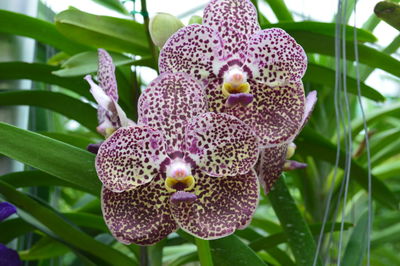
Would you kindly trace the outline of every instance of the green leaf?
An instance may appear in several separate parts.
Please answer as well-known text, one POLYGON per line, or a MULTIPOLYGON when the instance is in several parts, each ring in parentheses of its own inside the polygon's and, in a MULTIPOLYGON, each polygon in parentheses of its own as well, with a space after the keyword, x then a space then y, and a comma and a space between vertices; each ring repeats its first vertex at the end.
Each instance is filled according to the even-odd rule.
POLYGON ((74 133, 67 133, 67 134, 55 132, 36 132, 41 134, 50 138, 58 140, 65 143, 69 144, 78 148, 85 149, 90 144, 96 142, 92 140, 87 138, 81 137, 83 136, 74 135, 74 133))
POLYGON ((400 239, 400 223, 398 223, 394 225, 386 228, 373 234, 371 242, 371 248, 377 248, 387 243, 399 243, 400 239))
POLYGON ((86 151, 47 137, 0 122, 0 153, 52 175, 81 187, 82 190, 89 191, 93 194, 100 195, 101 184, 97 177, 94 165, 95 155, 86 151))
POLYGON ((0 180, 5 182, 17 188, 29 187, 42 186, 58 186, 69 187, 91 193, 96 196, 98 195, 89 190, 77 185, 59 178, 55 176, 49 174, 38 170, 32 170, 28 171, 15 172, 11 173, 0 176, 0 180))
POLYGON ((100 16, 87 13, 74 9, 69 9, 56 15, 55 20, 57 29, 67 37, 73 40, 84 44, 117 52, 128 52, 134 54, 143 56, 150 55, 150 51, 148 47, 145 30, 143 25, 132 20, 123 19, 105 16, 100 16))
POLYGON ((20 218, 14 218, 12 219, 8 219, 0 223, 0 243, 6 244, 11 241, 17 237, 32 231, 34 230, 34 227, 20 218))
MULTIPOLYGON (((302 46, 307 53, 317 53, 334 57, 335 55, 335 37, 306 31, 292 31, 288 30, 287 32, 302 46)), ((400 77, 400 61, 391 56, 372 48, 362 44, 357 44, 359 55, 359 62, 374 68, 378 68, 394 75, 400 77)), ((350 41, 346 41, 346 59, 353 61, 355 60, 354 49, 354 42, 350 41)))
MULTIPOLYGON (((281 28, 289 32, 303 31, 311 33, 320 34, 326 36, 335 37, 335 31, 336 23, 328 23, 308 21, 302 21, 300 22, 284 22, 273 24, 268 24, 262 27, 269 28, 281 28)), ((357 42, 376 42, 377 38, 371 33, 363 29, 356 28, 357 34, 357 42)), ((350 41, 354 41, 354 27, 350 26, 346 26, 345 31, 346 36, 346 40, 350 41)))
MULTIPOLYGON (((381 119, 386 116, 395 116, 400 114, 400 102, 396 103, 394 103, 382 108, 379 108, 366 114, 366 120, 367 124, 370 124, 381 119)), ((359 118, 353 121, 351 126, 352 128, 352 134, 354 138, 364 127, 363 126, 363 122, 362 117, 359 117, 359 118)))
POLYGON ((347 244, 345 252, 343 256, 342 263, 345 266, 353 266, 362 265, 363 258, 367 248, 368 238, 367 240, 368 230, 368 216, 369 218, 368 212, 365 212, 358 220, 354 229, 347 244))
POLYGON ((119 0, 92 0, 92 1, 102 5, 112 10, 119 12, 123 14, 129 14, 129 13, 122 4, 119 0))
MULTIPOLYGON (((317 155, 319 160, 327 161, 334 165, 336 158, 336 146, 318 133, 309 128, 306 127, 295 141, 298 148, 298 152, 303 155, 315 157, 317 155)), ((380 180, 373 175, 372 176, 372 197, 388 208, 397 209, 398 207, 398 200, 391 190, 380 180)), ((354 160, 352 160, 351 175, 351 180, 353 180, 360 184, 364 189, 368 190, 368 172, 354 160)), ((344 168, 345 164, 345 153, 342 149, 340 156, 339 167, 344 168)))
POLYGON ((168 262, 168 266, 178 266, 185 265, 191 262, 198 261, 198 256, 197 252, 192 252, 185 255, 181 256, 180 256, 175 260, 169 263, 168 262))
POLYGON ((279 21, 293 21, 292 13, 290 12, 285 4, 284 0, 263 0, 269 5, 279 21))
MULTIPOLYGON (((254 241, 250 242, 249 247, 253 249, 255 251, 259 251, 263 249, 268 250, 277 246, 287 241, 288 241, 288 239, 287 235, 283 232, 279 232, 279 233, 274 234, 254 240, 254 241)), ((320 224, 309 225, 310 230, 313 235, 318 236, 320 233, 322 225, 320 224)), ((330 233, 332 225, 332 223, 327 223, 324 228, 324 232, 326 233, 330 233)), ((341 227, 341 223, 335 223, 333 229, 334 231, 338 231, 341 227)), ((344 228, 345 230, 351 227, 353 225, 349 223, 345 223, 344 228)))
POLYGON ((25 15, 4 10, 0 10, 0 32, 18 35, 32 38, 38 41, 43 43, 48 44, 67 53, 72 54, 84 51, 90 49, 89 47, 80 44, 67 38, 61 34, 57 31, 55 25, 45 21, 25 15))
MULTIPOLYGON (((320 65, 312 63, 308 63, 307 71, 304 77, 303 76, 303 81, 310 82, 317 84, 321 84, 326 86, 332 89, 332 91, 335 86, 335 71, 327 67, 320 65)), ((385 97, 378 91, 362 82, 360 82, 361 95, 367 98, 377 101, 384 101, 385 97)), ((357 95, 357 80, 347 75, 346 79, 348 92, 357 95)))
POLYGON ((24 79, 28 79, 36 81, 43 82, 60 86, 75 92, 90 99, 93 99, 89 91, 89 86, 87 82, 83 78, 79 77, 70 77, 66 78, 57 76, 51 73, 60 69, 57 67, 39 63, 11 62, 4 62, 0 64, 0 80, 24 79))
POLYGON ((42 260, 51 258, 63 255, 69 251, 69 248, 64 245, 61 243, 47 236, 44 236, 29 249, 27 250, 20 251, 19 254, 21 260, 42 260))
POLYGON ((220 239, 210 241, 211 251, 214 265, 223 266, 239 265, 244 266, 249 266, 266 265, 254 252, 235 235, 231 235, 220 239))
MULTIPOLYGON (((269 192, 268 197, 275 212, 280 222, 282 227, 288 238, 288 242, 296 261, 296 265, 302 265, 306 266, 313 265, 315 253, 316 253, 316 246, 312 235, 310 229, 305 221, 293 199, 287 187, 283 178, 281 177, 276 182, 272 190, 269 192)), ((321 264, 319 260, 317 260, 317 265, 321 264)))
MULTIPOLYGON (((87 51, 73 56, 61 65, 62 69, 51 72, 56 75, 61 77, 82 76, 86 74, 92 73, 97 71, 98 67, 98 56, 97 52, 93 51, 87 51)), ((138 60, 135 60, 120 54, 111 52, 110 55, 112 56, 114 65, 117 66, 129 64, 130 65, 140 66, 155 67, 152 65, 153 61, 149 58, 146 58, 138 60)))
POLYGON ((83 126, 87 127, 90 131, 97 132, 96 127, 98 126, 97 119, 97 110, 89 104, 81 101, 77 99, 61 93, 46 91, 23 90, 21 91, 0 92, 0 106, 13 105, 26 105, 40 107, 48 109, 59 113, 78 122, 83 126))
POLYGON ((393 161, 383 164, 379 165, 373 169, 373 171, 374 175, 379 176, 379 178, 385 179, 386 178, 397 177, 400 172, 400 165, 397 159, 393 161))
POLYGON ((134 265, 134 261, 133 261, 118 251, 102 243, 95 240, 90 236, 82 232, 73 226, 54 211, 15 189, 11 186, 0 180, 0 194, 8 201, 12 203, 19 208, 26 212, 49 229, 54 234, 67 244, 79 249, 93 256, 97 257, 110 264, 115 265, 134 265))

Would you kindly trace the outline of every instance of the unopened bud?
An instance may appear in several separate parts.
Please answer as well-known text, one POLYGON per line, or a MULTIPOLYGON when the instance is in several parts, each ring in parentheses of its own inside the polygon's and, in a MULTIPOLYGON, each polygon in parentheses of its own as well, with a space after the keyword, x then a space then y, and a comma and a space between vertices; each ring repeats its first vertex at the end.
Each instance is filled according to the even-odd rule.
POLYGON ((195 15, 194 15, 190 18, 189 23, 189 25, 194 24, 202 24, 202 17, 195 15))
POLYGON ((284 165, 283 170, 284 171, 289 171, 298 169, 302 169, 308 166, 307 165, 307 164, 291 160, 287 160, 284 165))
POLYGON ((286 157, 286 159, 290 159, 295 154, 296 146, 292 141, 288 146, 286 157))
POLYGON ((177 31, 184 26, 182 22, 179 19, 172 15, 167 13, 159 13, 150 20, 149 29, 151 37, 154 44, 159 47, 162 48, 165 43, 169 38, 171 36, 177 31))

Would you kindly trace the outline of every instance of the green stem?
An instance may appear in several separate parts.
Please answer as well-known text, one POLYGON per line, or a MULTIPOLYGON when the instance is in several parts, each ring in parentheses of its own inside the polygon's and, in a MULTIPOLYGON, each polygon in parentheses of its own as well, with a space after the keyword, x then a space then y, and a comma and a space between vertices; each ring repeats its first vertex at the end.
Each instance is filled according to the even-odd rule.
MULTIPOLYGON (((291 249, 296 260, 296 264, 306 266, 313 265, 316 248, 314 240, 310 230, 308 226, 296 205, 295 202, 290 193, 282 176, 275 184, 273 188, 268 195, 273 208, 280 222, 282 227, 288 238, 288 242, 291 249)), ((316 265, 321 265, 318 259, 316 265)))
POLYGON ((198 254, 201 265, 202 266, 213 266, 213 264, 210 249, 209 242, 210 241, 197 238, 195 238, 195 242, 197 246, 198 254))
POLYGON ((150 22, 148 13, 147 8, 146 0, 141 0, 141 13, 143 17, 145 26, 148 43, 148 44, 154 60, 154 66, 156 71, 158 72, 158 49, 154 44, 151 38, 149 27, 149 22, 150 22))

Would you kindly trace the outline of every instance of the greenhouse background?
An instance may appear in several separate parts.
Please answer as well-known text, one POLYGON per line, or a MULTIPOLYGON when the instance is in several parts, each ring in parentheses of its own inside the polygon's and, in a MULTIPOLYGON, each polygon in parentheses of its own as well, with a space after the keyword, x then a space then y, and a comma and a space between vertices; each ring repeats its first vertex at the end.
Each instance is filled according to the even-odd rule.
POLYGON ((262 29, 281 28, 291 35, 307 54, 308 62, 307 71, 302 79, 306 95, 315 90, 318 100, 307 124, 294 141, 297 147, 293 159, 308 166, 300 169, 286 168, 269 193, 260 190, 260 201, 249 226, 223 238, 199 241, 195 235, 180 229, 154 245, 123 244, 115 239, 103 218, 100 191, 102 186, 95 169, 95 155, 87 151, 88 145, 102 143, 105 137, 99 134, 97 116, 99 105, 84 77, 98 73, 98 49, 105 49, 113 58, 119 97, 118 103, 132 121, 136 122, 140 113, 138 102, 139 97, 159 74, 158 58, 162 48, 153 39, 160 32, 165 41, 175 32, 187 25, 202 22, 203 11, 210 1, 112 0, 1 0, 0 6, 0 193, 0 265, 303 265, 400 265, 400 115, 400 10, 399 1, 340 0, 336 1, 297 0, 252 0, 262 29), (154 17, 163 13, 171 14, 166 23, 157 25, 158 33, 149 29, 154 17))

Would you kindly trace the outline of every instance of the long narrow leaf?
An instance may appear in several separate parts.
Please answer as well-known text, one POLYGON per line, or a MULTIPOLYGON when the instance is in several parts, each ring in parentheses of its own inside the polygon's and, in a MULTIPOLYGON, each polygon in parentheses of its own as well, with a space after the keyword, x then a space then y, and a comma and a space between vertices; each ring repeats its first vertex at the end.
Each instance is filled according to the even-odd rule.
POLYGON ((0 10, 0 32, 18 35, 32 38, 46 44, 48 44, 69 54, 73 54, 84 51, 90 49, 90 48, 84 45, 78 43, 67 38, 61 34, 56 30, 55 25, 45 21, 25 15, 4 10, 0 10))
POLYGON ((89 85, 80 77, 60 77, 51 73, 58 70, 61 69, 57 67, 39 63, 13 62, 2 62, 0 65, 0 80, 24 79, 28 79, 36 81, 43 82, 60 86, 73 91, 77 93, 90 99, 92 98, 89 92, 89 85))
MULTIPOLYGON (((273 188, 268 195, 272 206, 280 222, 282 227, 288 238, 288 242, 294 255, 297 265, 302 265, 306 266, 313 265, 316 250, 316 246, 312 235, 310 229, 305 221, 293 199, 287 187, 283 178, 278 179, 273 188)), ((317 259, 317 264, 320 265, 320 263, 317 259)))
POLYGON ((93 239, 93 238, 77 229, 62 218, 58 214, 22 193, 16 190, 11 186, 4 182, 0 181, 0 194, 7 200, 31 215, 52 231, 56 235, 68 244, 101 259, 106 262, 113 265, 132 265, 133 261, 126 256, 114 249, 93 239))
POLYGON ((96 133, 97 121, 97 113, 95 108, 90 105, 70 96, 60 93, 48 91, 44 91, 22 90, 23 91, 0 92, 0 106, 13 105, 26 105, 40 107, 48 109, 59 113, 78 122, 92 131, 96 133))
MULTIPOLYGON (((300 22, 282 22, 274 24, 270 24, 262 25, 262 27, 271 28, 275 27, 284 29, 286 31, 305 31, 309 32, 323 35, 333 37, 335 36, 335 31, 336 23, 328 23, 309 21, 302 21, 300 22)), ((376 42, 377 38, 371 33, 363 29, 356 28, 357 34, 357 42, 376 42)), ((350 26, 346 26, 345 31, 346 36, 346 40, 350 41, 354 40, 354 27, 350 26)))
POLYGON ((105 16, 100 16, 87 13, 74 9, 70 9, 57 14, 55 19, 57 29, 63 34, 74 41, 98 48, 103 48, 118 52, 129 52, 138 55, 150 55, 150 51, 148 48, 144 26, 132 20, 123 19, 105 16))
POLYGON ((0 123, 0 153, 50 174, 58 177, 96 195, 100 195, 101 184, 97 177, 94 167, 94 154, 50 138, 3 123, 0 123))
MULTIPOLYGON (((303 79, 303 81, 311 82, 316 84, 320 84, 324 85, 333 90, 335 86, 335 71, 327 67, 317 64, 312 63, 308 63, 307 71, 303 79)), ((362 82, 360 82, 361 95, 367 98, 377 101, 384 101, 385 97, 378 91, 362 82)), ((348 92, 357 95, 357 80, 351 77, 347 76, 346 79, 348 92)))
MULTIPOLYGON (((296 140, 296 145, 297 143, 299 153, 303 155, 315 156, 318 155, 318 159, 329 162, 333 165, 335 164, 336 154, 336 145, 335 145, 316 132, 308 128, 305 128, 296 140)), ((380 180, 374 176, 372 176, 372 197, 388 208, 397 209, 398 203, 398 199, 388 187, 380 180)), ((360 166, 356 161, 352 160, 351 175, 351 180, 354 180, 361 185, 364 189, 368 189, 368 174, 367 170, 360 166)), ((345 152, 341 150, 339 165, 339 167, 345 168, 345 152)))

